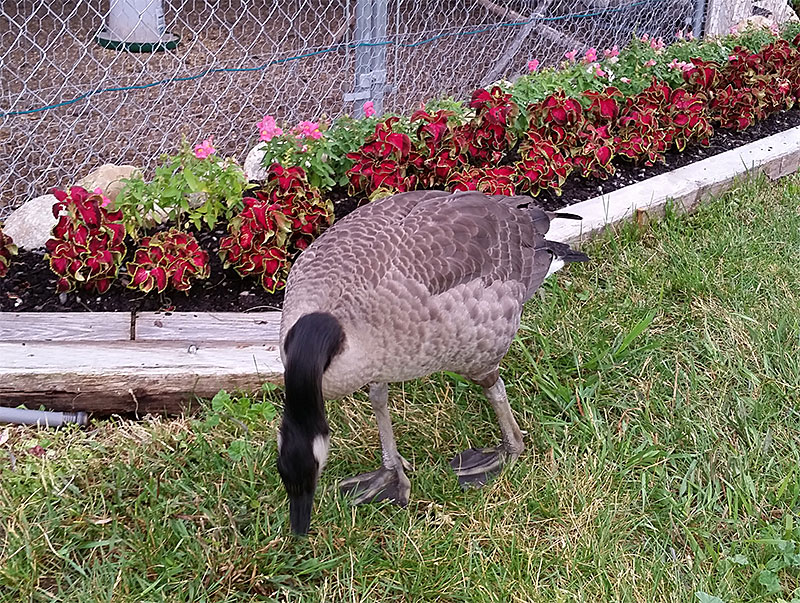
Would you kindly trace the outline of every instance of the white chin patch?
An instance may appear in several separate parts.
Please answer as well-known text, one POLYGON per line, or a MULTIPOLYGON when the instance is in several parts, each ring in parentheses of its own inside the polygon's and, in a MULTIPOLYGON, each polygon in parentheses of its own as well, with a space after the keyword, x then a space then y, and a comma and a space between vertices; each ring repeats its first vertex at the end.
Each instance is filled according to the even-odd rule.
POLYGON ((280 453, 282 445, 282 438, 280 430, 280 428, 277 433, 277 448, 279 453, 280 453))
POLYGON ((553 258, 551 264, 547 273, 545 277, 546 278, 550 276, 562 268, 565 264, 564 260, 557 258, 553 258))
POLYGON ((313 455, 318 465, 318 474, 321 473, 327 461, 329 451, 330 439, 329 435, 320 434, 315 437, 312 444, 312 449, 313 455))

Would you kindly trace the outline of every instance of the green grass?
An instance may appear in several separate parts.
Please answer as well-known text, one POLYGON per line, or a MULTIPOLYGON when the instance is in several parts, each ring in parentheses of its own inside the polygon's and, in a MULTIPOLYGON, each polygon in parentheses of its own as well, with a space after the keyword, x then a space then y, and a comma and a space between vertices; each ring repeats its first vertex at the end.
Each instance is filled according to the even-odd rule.
POLYGON ((364 394, 328 406, 334 437, 330 463, 321 481, 310 538, 301 541, 288 535, 286 500, 275 468, 278 391, 204 405, 199 415, 177 419, 98 421, 88 430, 39 431, 14 426, 0 449, 0 596, 1 601, 587 601, 789 601, 800 592, 800 176, 774 183, 748 182, 689 217, 672 215, 645 228, 630 226, 590 244, 591 264, 569 267, 528 306, 522 328, 503 366, 503 376, 529 446, 522 457, 484 490, 461 492, 447 460, 465 447, 494 443, 499 435, 491 411, 477 388, 443 375, 390 388, 399 449, 414 465, 411 503, 404 510, 385 504, 352 509, 335 489, 338 478, 374 468, 379 460, 377 433, 364 394), (24 451, 38 444, 47 451, 42 459, 24 451))

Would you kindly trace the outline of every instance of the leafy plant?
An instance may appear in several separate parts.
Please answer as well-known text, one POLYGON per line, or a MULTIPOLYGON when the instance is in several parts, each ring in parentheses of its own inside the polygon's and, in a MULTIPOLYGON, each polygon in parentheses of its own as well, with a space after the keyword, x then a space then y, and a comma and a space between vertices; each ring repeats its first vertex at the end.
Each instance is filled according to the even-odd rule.
POLYGON ((614 142, 609 132, 609 126, 596 126, 588 122, 578 133, 578 144, 571 149, 571 162, 575 170, 579 171, 582 177, 592 177, 602 179, 606 179, 615 173, 615 168, 612 162, 614 155, 614 142))
POLYGON ((16 245, 14 245, 12 238, 3 232, 1 225, 0 228, 0 278, 6 276, 8 271, 9 265, 12 257, 18 253, 18 249, 16 245))
POLYGON ((152 182, 145 182, 142 178, 127 179, 115 202, 116 209, 121 210, 129 233, 135 237, 140 229, 153 223, 167 221, 182 228, 192 224, 198 230, 204 224, 213 230, 218 221, 229 219, 242 208, 242 196, 246 181, 242 168, 231 159, 220 159, 215 151, 198 153, 184 140, 179 153, 175 155, 163 155, 152 182))
POLYGON ((747 88, 737 90, 729 83, 727 86, 718 90, 711 103, 712 120, 722 128, 738 130, 743 130, 755 123, 759 114, 756 99, 751 89, 747 88))
POLYGON ((129 287, 148 293, 154 289, 161 293, 169 286, 179 291, 189 291, 193 280, 209 278, 210 273, 209 254, 201 248, 193 235, 173 228, 142 239, 140 246, 135 252, 133 261, 127 264, 127 271, 131 278, 129 287))
POLYGON ((515 194, 515 169, 511 166, 502 166, 494 168, 480 168, 474 167, 461 172, 453 173, 447 183, 449 190, 460 191, 477 190, 489 195, 502 195, 511 196, 515 194))
POLYGON ((467 164, 466 148, 459 146, 456 134, 458 128, 461 124, 453 112, 443 109, 438 109, 434 115, 423 109, 414 113, 411 118, 412 123, 418 122, 416 135, 426 153, 423 165, 423 173, 420 179, 420 184, 427 187, 444 186, 448 181, 455 170, 467 164))
POLYGON ((229 419, 246 426, 254 425, 259 426, 269 422, 275 418, 277 412, 273 403, 266 399, 266 394, 275 390, 276 386, 266 381, 262 387, 263 400, 257 401, 247 395, 241 395, 233 396, 224 390, 219 391, 211 400, 211 409, 202 426, 206 428, 215 427, 224 419, 229 419))
POLYGON ((219 254, 226 268, 232 265, 241 276, 255 276, 266 291, 273 292, 284 287, 293 255, 307 247, 333 220, 333 210, 331 202, 322 199, 318 189, 309 186, 304 171, 298 167, 286 168, 275 163, 270 169, 265 186, 244 199, 245 209, 229 222, 228 235, 221 240, 219 254))
POLYGON ((562 186, 573 169, 571 161, 560 152, 559 148, 549 140, 544 131, 537 129, 532 129, 527 132, 519 149, 521 158, 517 165, 517 191, 535 196, 543 189, 551 189, 560 195, 562 186))
POLYGON ((478 166, 493 166, 502 161, 518 139, 513 129, 520 110, 509 93, 504 92, 499 86, 493 86, 491 90, 479 89, 474 92, 469 105, 475 112, 475 116, 466 124, 458 128, 455 133, 456 149, 464 149, 471 164, 478 166))
POLYGON ((103 206, 102 194, 90 193, 80 186, 74 186, 67 192, 56 188, 52 191, 57 200, 53 207, 53 214, 59 220, 52 230, 52 236, 45 245, 51 269, 60 277, 56 287, 59 293, 71 291, 77 286, 102 293, 106 292, 116 277, 126 251, 123 218, 121 210, 110 212, 103 206))
POLYGON ((381 189, 397 192, 413 190, 416 186, 419 172, 423 166, 423 156, 413 147, 409 134, 395 131, 394 126, 401 120, 397 117, 391 117, 376 124, 374 132, 358 150, 347 154, 348 158, 353 161, 353 165, 348 171, 351 192, 363 191, 370 195, 381 189))

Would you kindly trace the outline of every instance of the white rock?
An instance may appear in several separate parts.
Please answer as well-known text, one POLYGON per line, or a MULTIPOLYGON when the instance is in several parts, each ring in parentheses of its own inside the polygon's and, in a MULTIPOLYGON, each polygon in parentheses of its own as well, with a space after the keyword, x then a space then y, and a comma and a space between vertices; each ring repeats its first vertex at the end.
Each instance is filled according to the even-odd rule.
POLYGON ((264 144, 260 143, 248 151, 244 164, 244 170, 246 178, 250 181, 255 180, 265 180, 267 176, 267 170, 263 168, 261 163, 264 157, 265 153, 263 149, 264 144))
POLYGON ((111 201, 112 206, 118 194, 124 186, 123 179, 128 179, 141 174, 141 170, 135 166, 129 165, 118 165, 109 163, 96 168, 81 180, 77 184, 88 191, 93 192, 98 186, 111 201))
POLYGON ((8 216, 4 223, 3 231, 10 236, 18 247, 30 250, 43 247, 49 238, 52 227, 57 223, 57 218, 53 217, 52 208, 57 201, 56 197, 51 194, 46 194, 26 202, 8 216))

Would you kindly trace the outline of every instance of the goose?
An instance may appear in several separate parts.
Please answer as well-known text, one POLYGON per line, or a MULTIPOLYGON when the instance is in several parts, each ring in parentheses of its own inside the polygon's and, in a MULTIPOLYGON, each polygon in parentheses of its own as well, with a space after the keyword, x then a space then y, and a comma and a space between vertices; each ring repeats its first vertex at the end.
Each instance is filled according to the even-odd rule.
POLYGON ((545 212, 525 196, 490 196, 474 191, 452 193, 426 190, 400 193, 367 203, 333 225, 301 253, 288 274, 280 330, 280 352, 284 367, 285 404, 278 434, 278 470, 289 499, 290 529, 302 536, 309 532, 315 490, 329 454, 330 434, 324 401, 342 398, 368 385, 382 449, 382 464, 377 470, 340 481, 340 489, 357 504, 387 500, 405 507, 410 497, 409 464, 398 452, 388 408, 388 383, 410 380, 441 371, 457 373, 479 385, 495 411, 502 437, 501 444, 493 448, 471 449, 458 454, 450 463, 462 487, 481 486, 524 451, 523 436, 510 408, 499 367, 519 327, 523 306, 547 277, 567 263, 588 261, 588 257, 565 244, 545 239, 552 218, 581 219, 573 214, 545 212))

